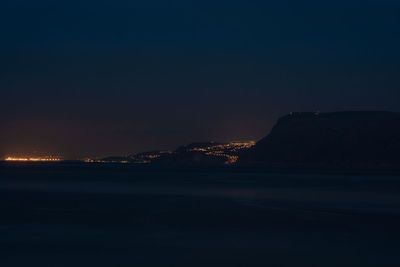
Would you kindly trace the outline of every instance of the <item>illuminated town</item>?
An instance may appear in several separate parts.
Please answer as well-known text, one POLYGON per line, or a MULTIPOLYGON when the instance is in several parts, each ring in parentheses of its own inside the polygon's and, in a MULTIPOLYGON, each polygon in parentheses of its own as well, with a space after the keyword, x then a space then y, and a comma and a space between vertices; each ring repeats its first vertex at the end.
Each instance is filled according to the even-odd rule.
MULTIPOLYGON (((145 152, 140 153, 127 156, 123 156, 100 158, 85 158, 77 160, 73 160, 76 162, 93 163, 111 163, 126 164, 130 163, 135 164, 151 164, 190 163, 222 164, 227 165, 235 164, 238 161, 239 153, 248 149, 255 145, 255 141, 250 141, 246 142, 239 142, 219 143, 215 142, 195 143, 180 147, 173 151, 165 150, 145 152)), ((8 162, 57 162, 64 161, 60 158, 51 156, 41 157, 27 157, 8 156, 4 160, 8 162)))
POLYGON ((222 158, 225 159, 224 164, 228 164, 227 165, 236 163, 239 157, 237 154, 241 151, 250 148, 256 144, 253 140, 248 142, 240 142, 220 143, 216 143, 212 142, 205 146, 197 147, 192 147, 187 151, 192 152, 197 151, 205 153, 205 155, 222 158))
POLYGON ((18 162, 58 162, 62 160, 60 158, 50 157, 7 157, 6 156, 5 161, 18 162))
POLYGON ((210 163, 221 163, 228 165, 236 163, 239 157, 238 153, 250 148, 256 144, 253 140, 248 142, 239 142, 219 143, 215 142, 195 143, 180 147, 174 151, 157 151, 141 153, 131 156, 131 162, 142 164, 155 163, 177 163, 181 162, 190 163, 202 163, 198 161, 210 163))

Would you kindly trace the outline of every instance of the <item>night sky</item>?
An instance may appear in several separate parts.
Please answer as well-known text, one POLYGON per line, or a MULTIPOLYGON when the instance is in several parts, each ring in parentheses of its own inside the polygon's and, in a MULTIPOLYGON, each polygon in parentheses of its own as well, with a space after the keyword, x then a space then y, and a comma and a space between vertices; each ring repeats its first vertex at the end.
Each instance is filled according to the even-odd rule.
POLYGON ((291 111, 306 111, 379 110, 400 111, 400 0, 270 1, 201 0, 197 1, 132 1, 114 0, 92 1, 41 1, 1 0, 0 8, 0 155, 52 154, 70 158, 89 156, 121 155, 155 149, 171 149, 179 145, 196 141, 213 141, 257 140, 267 134, 277 118, 291 111))

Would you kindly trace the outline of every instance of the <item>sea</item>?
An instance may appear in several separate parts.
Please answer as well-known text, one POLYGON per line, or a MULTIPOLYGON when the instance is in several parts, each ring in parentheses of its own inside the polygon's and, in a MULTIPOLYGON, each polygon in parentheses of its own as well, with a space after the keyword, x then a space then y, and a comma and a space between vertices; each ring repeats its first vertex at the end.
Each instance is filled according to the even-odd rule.
POLYGON ((36 164, 1 163, 0 168, 0 266, 47 266, 51 267, 66 266, 137 266, 184 267, 205 266, 264 266, 400 266, 400 176, 392 174, 348 174, 338 173, 282 171, 278 172, 265 169, 215 168, 168 168, 138 167, 127 164, 36 164))

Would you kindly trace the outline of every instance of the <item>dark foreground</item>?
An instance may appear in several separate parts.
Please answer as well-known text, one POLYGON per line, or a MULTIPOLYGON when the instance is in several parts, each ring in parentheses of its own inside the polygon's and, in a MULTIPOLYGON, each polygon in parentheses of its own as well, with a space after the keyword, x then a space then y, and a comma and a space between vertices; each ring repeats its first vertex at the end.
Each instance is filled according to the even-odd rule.
POLYGON ((2 165, 0 169, 0 266, 185 266, 400 266, 400 176, 357 176, 308 174, 277 174, 228 170, 201 171, 197 170, 143 170, 120 166, 33 166, 27 167, 2 165))

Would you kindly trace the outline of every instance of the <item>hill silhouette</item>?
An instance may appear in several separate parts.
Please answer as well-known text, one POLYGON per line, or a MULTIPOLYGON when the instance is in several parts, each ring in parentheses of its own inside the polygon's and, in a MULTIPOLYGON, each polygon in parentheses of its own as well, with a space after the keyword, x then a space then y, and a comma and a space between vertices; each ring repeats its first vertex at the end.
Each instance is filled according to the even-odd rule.
POLYGON ((361 111, 351 112, 319 113, 308 112, 304 113, 292 113, 279 119, 268 136, 262 139, 253 147, 241 155, 240 163, 294 164, 343 165, 400 165, 400 113, 387 112, 361 111))

